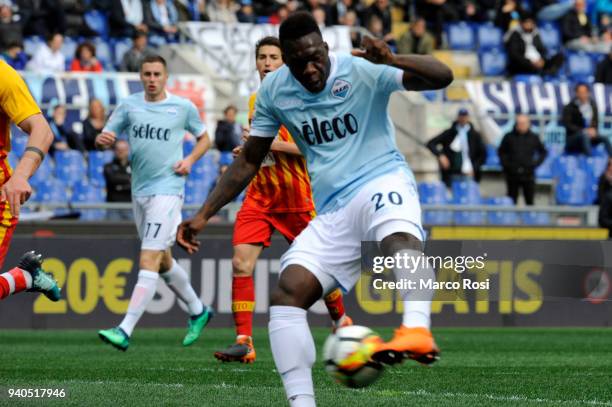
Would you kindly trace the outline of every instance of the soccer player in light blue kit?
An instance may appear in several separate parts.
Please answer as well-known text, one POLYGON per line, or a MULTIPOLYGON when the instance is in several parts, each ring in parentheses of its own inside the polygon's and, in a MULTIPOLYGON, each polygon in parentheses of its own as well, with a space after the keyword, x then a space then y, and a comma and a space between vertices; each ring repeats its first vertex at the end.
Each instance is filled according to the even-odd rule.
POLYGON ((139 72, 145 92, 133 94, 120 103, 109 119, 101 134, 96 139, 97 146, 102 149, 112 147, 118 134, 127 134, 131 152, 133 211, 139 236, 142 242, 140 255, 138 280, 131 297, 126 315, 118 327, 99 331, 99 336, 102 340, 123 351, 127 350, 133 330, 155 293, 159 275, 177 296, 186 303, 190 317, 188 321, 188 331, 182 343, 187 347, 196 341, 213 314, 212 308, 202 304, 191 285, 186 271, 172 258, 171 249, 175 241, 177 228, 180 223, 186 175, 190 172, 192 166, 210 147, 211 143, 205 127, 199 117, 197 109, 189 100, 168 93, 165 88, 168 77, 166 62, 162 57, 154 55, 144 58, 139 72), (191 154, 183 158, 183 141, 187 130, 199 139, 191 154))
MULTIPOLYGON (((339 286, 348 291, 360 277, 361 241, 378 241, 383 255, 391 257, 397 255, 414 260, 422 255, 423 233, 420 208, 414 177, 395 144, 393 127, 386 108, 392 91, 438 89, 448 86, 453 78, 451 70, 431 56, 409 55, 394 55, 383 41, 366 38, 362 45, 363 49, 354 51, 353 55, 330 54, 316 23, 310 14, 302 12, 291 15, 280 27, 280 40, 285 66, 266 76, 259 91, 249 138, 240 154, 223 176, 196 216, 179 227, 177 238, 179 244, 191 253, 198 249, 197 233, 206 225, 207 220, 243 189, 254 175, 268 150, 280 125, 289 130, 306 159, 318 215, 296 239, 281 260, 281 274, 271 299, 269 331, 271 346, 277 370, 281 376, 291 406, 315 406, 311 369, 315 359, 315 346, 307 323, 306 310, 325 294, 339 286)), ((436 361, 439 352, 430 331, 431 291, 412 290, 401 293, 404 307, 403 321, 390 342, 379 342, 370 357, 379 363, 394 364, 408 358, 427 364, 436 361)), ((433 269, 423 262, 408 275, 416 279, 435 279, 433 269)), ((396 279, 406 275, 406 269, 395 267, 396 279)))

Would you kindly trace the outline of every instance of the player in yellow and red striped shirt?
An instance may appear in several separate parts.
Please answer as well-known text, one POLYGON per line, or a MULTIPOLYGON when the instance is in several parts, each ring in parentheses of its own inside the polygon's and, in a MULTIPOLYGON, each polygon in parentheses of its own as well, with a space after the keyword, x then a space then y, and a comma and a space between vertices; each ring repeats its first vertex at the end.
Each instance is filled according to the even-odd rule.
MULTIPOLYGON (((215 357, 220 360, 253 363, 256 356, 252 340, 252 324, 254 305, 254 292, 253 273, 256 261, 264 248, 270 245, 272 234, 276 228, 290 243, 306 227, 315 214, 310 183, 305 162, 287 129, 281 127, 268 155, 262 164, 258 173, 248 186, 246 197, 236 219, 233 240, 234 251, 233 262, 232 307, 237 335, 236 342, 223 350, 215 352, 215 357)), ((256 44, 256 66, 262 81, 266 74, 275 70, 283 65, 279 40, 275 37, 265 37, 256 44)), ((337 289, 325 297, 325 302, 335 327, 353 324, 351 319, 345 315, 341 291, 337 289)), ((256 94, 252 94, 249 100, 249 121, 253 118, 256 94)), ((239 154, 241 146, 234 151, 239 154)))
MULTIPOLYGON (((52 133, 47 122, 32 97, 25 83, 18 73, 5 62, 0 59, 0 121, 0 267, 2 267, 17 223, 21 205, 30 197, 32 190, 28 181, 42 161, 53 139, 52 133), (10 122, 16 123, 21 129, 29 134, 28 145, 13 174, 8 161, 8 153, 10 149, 10 122)), ((23 255, 18 266, 0 275, 0 299, 25 290, 43 292, 50 300, 59 301, 60 290, 51 275, 41 270, 42 256, 32 251, 23 255)))

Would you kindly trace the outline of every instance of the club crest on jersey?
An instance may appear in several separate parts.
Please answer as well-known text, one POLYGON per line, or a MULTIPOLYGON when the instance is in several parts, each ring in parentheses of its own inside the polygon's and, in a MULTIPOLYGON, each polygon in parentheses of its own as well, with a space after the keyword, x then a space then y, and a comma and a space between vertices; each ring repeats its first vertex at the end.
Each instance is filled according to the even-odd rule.
POLYGON ((167 114, 169 114, 171 116, 176 116, 178 113, 177 109, 173 107, 167 109, 167 114))
POLYGON ((333 84, 331 91, 332 95, 333 96, 340 99, 345 99, 348 95, 350 92, 351 88, 351 84, 348 82, 341 79, 336 79, 334 83, 333 84))

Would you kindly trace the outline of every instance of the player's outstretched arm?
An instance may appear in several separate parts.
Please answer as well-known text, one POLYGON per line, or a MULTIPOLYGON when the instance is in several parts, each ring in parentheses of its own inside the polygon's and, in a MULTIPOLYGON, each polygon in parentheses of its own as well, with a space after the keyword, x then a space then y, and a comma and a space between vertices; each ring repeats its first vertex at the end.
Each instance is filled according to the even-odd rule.
POLYGON ((54 138, 51 130, 43 115, 39 113, 28 117, 19 123, 19 127, 29 135, 27 147, 12 176, 2 187, 0 191, 0 201, 8 200, 11 212, 13 216, 19 216, 20 206, 30 197, 32 190, 28 181, 38 168, 47 152, 54 138))
POLYGON ((403 81, 403 85, 406 90, 413 90, 417 91, 441 89, 447 87, 453 80, 453 76, 452 72, 448 66, 429 55, 397 55, 393 54, 387 44, 382 40, 364 37, 362 44, 362 49, 352 51, 355 56, 363 57, 373 63, 390 65, 398 68, 404 70, 403 81))
POLYGON ((179 245, 191 254, 197 251, 200 245, 197 239, 197 235, 205 226, 208 219, 214 215, 224 206, 238 196, 255 176, 273 141, 273 137, 249 137, 239 155, 220 178, 217 184, 197 214, 191 219, 187 220, 180 225, 177 234, 177 241, 179 245))
POLYGON ((199 138, 191 153, 186 157, 184 159, 177 162, 174 167, 175 173, 182 175, 187 175, 189 174, 194 163, 196 163, 210 148, 212 144, 207 132, 204 132, 199 138))

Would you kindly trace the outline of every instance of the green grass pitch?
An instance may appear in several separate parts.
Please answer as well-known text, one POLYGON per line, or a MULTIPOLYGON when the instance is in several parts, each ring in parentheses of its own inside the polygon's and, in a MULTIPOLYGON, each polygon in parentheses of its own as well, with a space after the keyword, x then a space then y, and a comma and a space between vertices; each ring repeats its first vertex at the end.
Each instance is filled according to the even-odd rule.
MULTIPOLYGON (((213 351, 228 344, 233 339, 233 329, 208 329, 194 346, 184 349, 180 344, 184 329, 136 329, 130 349, 124 354, 98 340, 95 330, 61 331, 0 331, 0 405, 31 405, 33 401, 7 399, 7 388, 65 388, 69 394, 65 400, 42 400, 38 405, 113 406, 286 406, 280 378, 275 371, 265 329, 257 329, 254 336, 258 358, 254 365, 222 364, 212 357, 213 351)), ((318 406, 481 406, 486 405, 523 406, 612 406, 612 329, 435 329, 434 333, 442 351, 442 359, 430 369, 410 361, 387 370, 378 382, 366 389, 351 390, 334 383, 324 371, 320 358, 322 345, 329 331, 321 328, 312 330, 317 344, 318 362, 313 368, 318 406)), ((377 329, 384 338, 390 338, 392 329, 377 329)))

